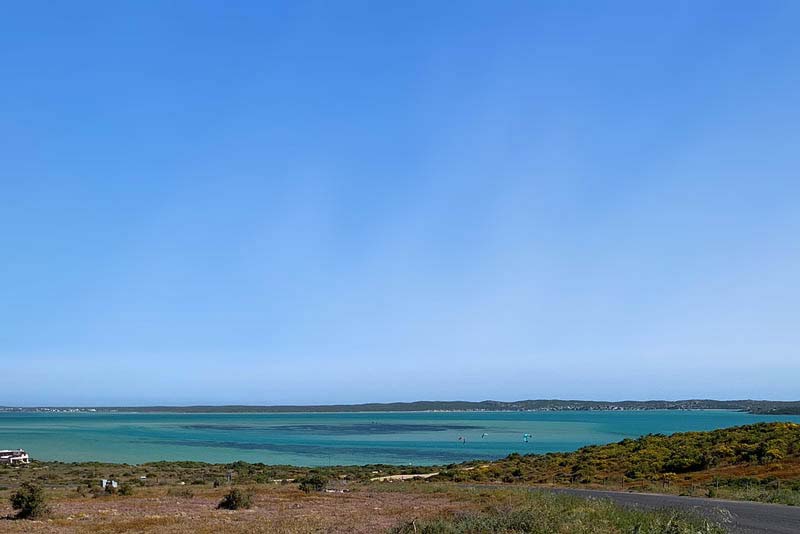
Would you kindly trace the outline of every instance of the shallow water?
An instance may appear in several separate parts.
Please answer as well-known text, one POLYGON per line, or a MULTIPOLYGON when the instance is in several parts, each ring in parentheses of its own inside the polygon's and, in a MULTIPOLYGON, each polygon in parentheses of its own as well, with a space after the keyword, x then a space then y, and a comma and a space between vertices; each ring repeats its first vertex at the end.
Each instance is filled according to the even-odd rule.
POLYGON ((211 462, 243 461, 311 466, 379 463, 427 465, 503 457, 513 452, 534 453, 574 450, 584 445, 608 443, 649 433, 670 433, 694 430, 706 430, 765 421, 800 421, 800 416, 759 416, 730 411, 707 410, 698 411, 510 412, 437 412, 257 414, 137 414, 105 413, 52 414, 32 413, 0 413, 0 448, 25 448, 35 459, 69 461, 100 461, 130 463, 164 460, 191 460, 211 462), (523 442, 523 433, 533 434, 528 444, 523 442))

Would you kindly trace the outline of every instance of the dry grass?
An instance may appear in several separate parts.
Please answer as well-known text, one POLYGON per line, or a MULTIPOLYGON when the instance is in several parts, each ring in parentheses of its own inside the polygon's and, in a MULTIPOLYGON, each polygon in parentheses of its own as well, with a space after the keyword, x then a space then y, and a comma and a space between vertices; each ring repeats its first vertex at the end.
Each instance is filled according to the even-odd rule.
MULTIPOLYGON (((677 518, 656 513, 624 510, 606 502, 535 493, 522 489, 485 490, 449 483, 397 482, 350 485, 348 493, 304 493, 292 485, 274 485, 254 487, 254 505, 252 509, 235 511, 217 510, 217 503, 230 488, 196 487, 192 496, 180 497, 170 496, 168 487, 143 488, 134 496, 82 497, 77 492, 53 491, 48 494, 53 511, 49 519, 41 521, 0 519, 0 532, 7 533, 164 533, 168 534, 273 533, 281 534, 407 532, 420 526, 422 532, 439 532, 439 526, 458 527, 492 524, 509 519, 539 525, 537 532, 574 532, 612 534, 624 532, 720 532, 716 527, 688 528, 701 523, 692 518, 677 518), (669 530, 662 526, 669 523, 680 526, 669 530)), ((4 499, 0 505, 0 515, 11 513, 4 499)))
MULTIPOLYGON (((445 495, 377 492, 367 489, 341 494, 306 494, 293 487, 269 486, 255 489, 253 509, 236 511, 217 510, 216 506, 228 488, 198 490, 192 498, 167 497, 165 488, 151 488, 132 497, 88 498, 58 494, 52 498, 53 517, 44 521, 22 521, 0 520, 0 532, 112 533, 131 532, 187 533, 254 532, 286 533, 337 532, 370 533, 383 531, 402 522, 471 508, 471 503, 445 495)), ((0 507, 0 515, 8 515, 12 511, 4 499, 0 507)))

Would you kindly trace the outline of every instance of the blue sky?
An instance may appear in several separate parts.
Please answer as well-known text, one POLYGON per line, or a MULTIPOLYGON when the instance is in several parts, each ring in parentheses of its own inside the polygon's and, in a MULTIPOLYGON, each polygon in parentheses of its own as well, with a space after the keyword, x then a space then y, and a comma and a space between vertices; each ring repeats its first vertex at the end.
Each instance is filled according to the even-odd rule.
POLYGON ((0 355, 23 366, 0 378, 0 404, 317 403, 441 399, 758 397, 800 398, 800 173, 800 46, 797 2, 623 2, 30 2, 4 6, 0 25, 0 355))

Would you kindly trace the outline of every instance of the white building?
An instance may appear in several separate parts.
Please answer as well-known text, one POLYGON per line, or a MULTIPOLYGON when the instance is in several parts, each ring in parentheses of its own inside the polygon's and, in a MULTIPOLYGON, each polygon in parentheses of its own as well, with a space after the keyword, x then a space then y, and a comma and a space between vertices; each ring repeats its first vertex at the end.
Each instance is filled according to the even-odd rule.
POLYGON ((30 463, 30 459, 28 454, 22 449, 18 449, 14 450, 0 450, 0 464, 26 464, 30 463))

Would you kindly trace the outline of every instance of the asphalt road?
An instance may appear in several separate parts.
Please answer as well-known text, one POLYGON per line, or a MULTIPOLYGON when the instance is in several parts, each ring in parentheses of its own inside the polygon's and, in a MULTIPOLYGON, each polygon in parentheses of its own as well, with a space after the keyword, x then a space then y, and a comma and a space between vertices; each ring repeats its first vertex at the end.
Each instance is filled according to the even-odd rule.
POLYGON ((538 487, 533 489, 573 495, 577 496, 609 499, 621 505, 651 509, 673 508, 690 511, 709 518, 721 524, 733 534, 800 534, 800 507, 752 502, 653 494, 562 488, 542 488, 538 487))

